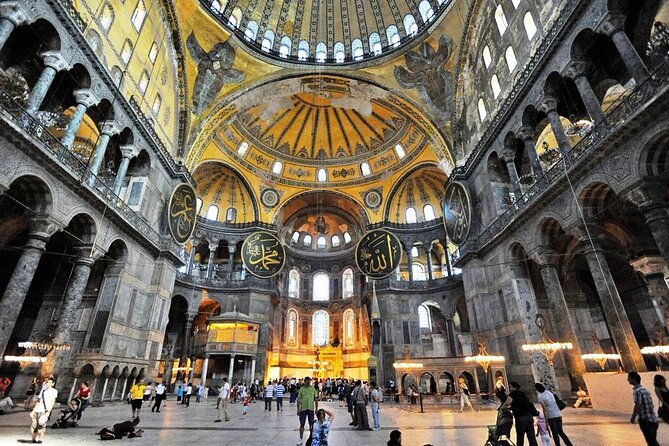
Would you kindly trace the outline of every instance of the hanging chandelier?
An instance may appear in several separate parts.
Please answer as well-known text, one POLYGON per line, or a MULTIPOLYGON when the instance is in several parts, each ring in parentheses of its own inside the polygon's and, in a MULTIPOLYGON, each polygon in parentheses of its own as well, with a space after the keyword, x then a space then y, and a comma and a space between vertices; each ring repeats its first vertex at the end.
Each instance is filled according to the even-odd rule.
POLYGON ((523 351, 530 352, 537 352, 542 354, 548 362, 550 366, 553 366, 553 360, 556 353, 563 350, 571 350, 573 346, 572 342, 554 341, 548 337, 546 330, 546 323, 542 313, 537 313, 535 325, 540 329, 541 333, 540 341, 537 343, 533 343, 523 344, 521 347, 523 351))
POLYGON ((478 354, 474 356, 465 356, 465 362, 475 362, 480 365, 483 369, 486 374, 491 363, 501 363, 505 362, 505 357, 498 355, 490 355, 487 351, 483 339, 479 338, 478 343, 478 354))

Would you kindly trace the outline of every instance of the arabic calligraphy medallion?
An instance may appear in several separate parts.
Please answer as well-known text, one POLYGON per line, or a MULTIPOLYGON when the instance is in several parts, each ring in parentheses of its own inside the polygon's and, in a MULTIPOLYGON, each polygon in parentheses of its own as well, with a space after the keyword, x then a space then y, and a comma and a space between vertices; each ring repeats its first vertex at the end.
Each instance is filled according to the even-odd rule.
POLYGON ((184 183, 177 186, 173 191, 169 202, 168 211, 168 223, 171 234, 175 241, 180 244, 184 244, 190 237, 195 227, 196 217, 196 196, 195 191, 191 185, 184 183))
POLYGON ((274 235, 268 232, 260 231, 249 235, 243 243, 241 255, 244 265, 250 273, 257 277, 264 278, 271 278, 280 272, 285 262, 285 251, 279 239, 274 235))
POLYGON ((443 205, 444 224, 446 232, 453 243, 459 246, 463 244, 466 240, 471 226, 471 203, 467 189, 461 182, 449 182, 446 187, 443 205))
POLYGON ((393 273, 400 263, 402 255, 402 246, 398 238, 390 232, 382 229, 366 232, 358 243, 356 250, 356 263, 363 274, 372 279, 381 279, 386 277, 393 273))

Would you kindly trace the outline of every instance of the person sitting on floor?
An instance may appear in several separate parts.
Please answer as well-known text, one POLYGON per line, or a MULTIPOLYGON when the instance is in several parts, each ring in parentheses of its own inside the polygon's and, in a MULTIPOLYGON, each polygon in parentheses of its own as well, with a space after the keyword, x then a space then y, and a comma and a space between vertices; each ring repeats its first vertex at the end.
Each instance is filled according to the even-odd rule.
POLYGON ((584 390, 580 387, 578 387, 577 395, 577 399, 573 407, 577 408, 583 405, 585 407, 591 407, 591 403, 590 398, 585 390, 584 390))
POLYGON ((126 435, 130 438, 141 437, 144 431, 136 428, 140 421, 140 420, 137 416, 131 420, 129 420, 106 427, 97 433, 100 437, 101 440, 108 440, 121 439, 126 435))

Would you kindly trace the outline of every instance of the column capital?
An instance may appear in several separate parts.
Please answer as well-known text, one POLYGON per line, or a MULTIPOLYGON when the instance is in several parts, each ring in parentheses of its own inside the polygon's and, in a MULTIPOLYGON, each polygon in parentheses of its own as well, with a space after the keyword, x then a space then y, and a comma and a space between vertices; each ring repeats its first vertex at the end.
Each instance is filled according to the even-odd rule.
POLYGON ((596 32, 604 35, 611 36, 616 33, 620 31, 624 31, 625 22, 627 17, 625 15, 618 13, 608 13, 602 20, 596 28, 596 32))
POLYGON ((631 260, 629 263, 633 268, 636 271, 640 273, 644 276, 659 274, 664 275, 664 269, 666 265, 664 258, 660 256, 644 256, 631 260))
POLYGON ((75 264, 87 264, 91 265, 100 258, 101 258, 104 252, 98 249, 92 244, 79 244, 72 249, 77 257, 75 260, 75 264))
POLYGON ((515 132, 517 137, 525 142, 530 141, 534 144, 534 130, 531 126, 523 125, 515 132))
POLYGON ((592 65, 591 63, 584 61, 574 60, 567 66, 563 73, 567 77, 573 80, 586 75, 589 71, 592 65))
POLYGON ((516 154, 514 149, 507 147, 500 152, 500 159, 506 163, 513 162, 515 161, 515 158, 516 154))
POLYGON ((547 114, 551 112, 556 112, 557 110, 557 99, 556 99, 548 95, 544 97, 542 102, 540 106, 539 105, 539 110, 547 114))
POLYGON ((529 257, 536 262, 539 268, 553 267, 557 267, 558 263, 558 256, 557 252, 553 249, 549 247, 543 246, 539 246, 528 253, 529 257))
POLYGON ((0 2, 0 18, 3 19, 8 20, 16 26, 27 24, 34 22, 36 18, 34 7, 30 10, 25 0, 18 1, 16 0, 6 1, 0 2))
POLYGON ((659 183, 649 182, 645 182, 630 190, 630 191, 625 194, 625 197, 641 209, 658 205, 667 207, 667 203, 664 201, 663 190, 663 185, 659 183))
POLYGON ((209 250, 213 252, 218 248, 218 242, 214 243, 209 243, 209 250))
POLYGON ((110 136, 110 137, 121 133, 121 130, 119 126, 116 122, 112 121, 103 121, 101 124, 101 133, 110 136))
POLYGON ((122 153, 122 158, 128 158, 128 159, 132 158, 137 155, 138 151, 136 146, 132 145, 125 145, 120 147, 121 155, 122 153))
POLYGON ((100 99, 91 91, 93 90, 87 89, 79 89, 74 91, 73 95, 77 104, 86 106, 87 109, 99 103, 100 99))
POLYGON ((30 231, 29 238, 45 237, 47 240, 55 233, 64 229, 66 225, 63 225, 51 217, 47 216, 39 216, 31 219, 29 223, 30 231))
POLYGON ((71 68, 69 63, 63 56, 59 51, 45 51, 40 54, 41 59, 42 58, 44 65, 52 68, 57 71, 63 71, 68 70, 71 68))

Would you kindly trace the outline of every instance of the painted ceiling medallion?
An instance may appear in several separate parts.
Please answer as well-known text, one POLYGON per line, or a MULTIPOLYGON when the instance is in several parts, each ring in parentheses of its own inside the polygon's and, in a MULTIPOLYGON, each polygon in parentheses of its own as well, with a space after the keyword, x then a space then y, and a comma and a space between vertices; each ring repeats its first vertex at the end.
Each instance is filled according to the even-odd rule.
POLYGON ((382 199, 382 195, 378 189, 373 189, 368 191, 364 195, 364 202, 367 207, 371 209, 375 209, 379 207, 381 203, 382 199))
POLYGON ((274 189, 269 188, 262 191, 261 196, 261 200, 264 206, 271 208, 275 207, 278 203, 280 198, 278 192, 274 189))

